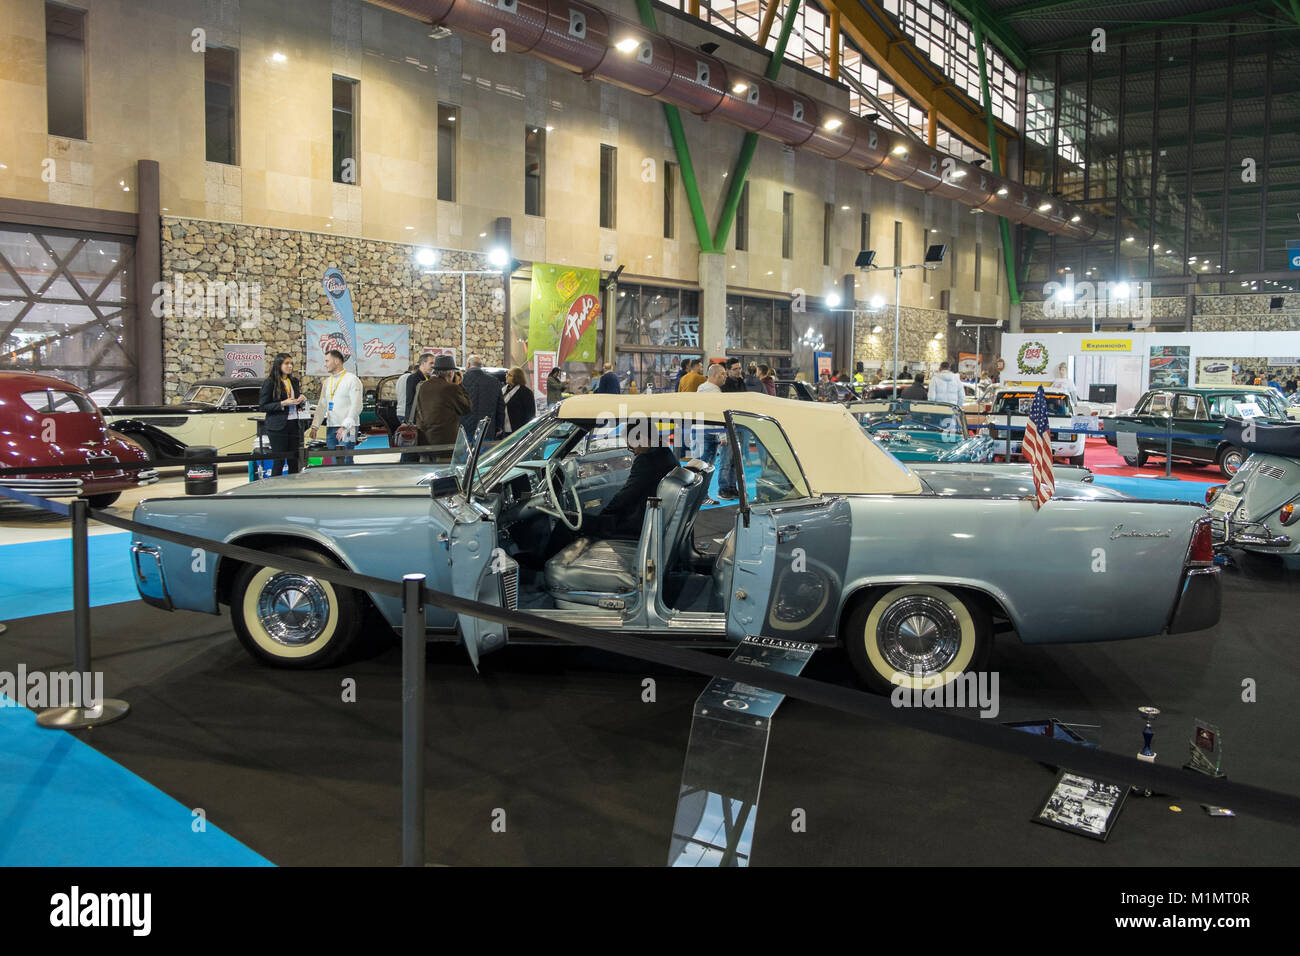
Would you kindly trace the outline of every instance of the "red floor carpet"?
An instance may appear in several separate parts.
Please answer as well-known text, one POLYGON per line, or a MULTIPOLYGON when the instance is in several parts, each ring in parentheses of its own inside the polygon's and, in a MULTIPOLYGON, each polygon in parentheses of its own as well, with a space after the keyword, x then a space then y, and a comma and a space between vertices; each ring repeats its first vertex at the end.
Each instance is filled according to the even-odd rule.
MULTIPOLYGON (((1155 477, 1165 474, 1165 462, 1163 457, 1149 458, 1143 468, 1132 468, 1126 464, 1115 447, 1108 444, 1104 438, 1088 438, 1085 451, 1085 465, 1100 475, 1108 475, 1134 477, 1155 477)), ((1172 467, 1172 474, 1182 480, 1212 483, 1221 483, 1225 481, 1218 468, 1212 465, 1196 465, 1175 461, 1172 467)))

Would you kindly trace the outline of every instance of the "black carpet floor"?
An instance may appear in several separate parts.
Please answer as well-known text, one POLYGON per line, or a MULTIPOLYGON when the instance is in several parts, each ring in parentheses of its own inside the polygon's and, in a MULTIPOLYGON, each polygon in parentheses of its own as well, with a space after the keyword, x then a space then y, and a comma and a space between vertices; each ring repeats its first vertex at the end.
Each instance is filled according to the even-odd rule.
MULTIPOLYGON (((93 610, 95 665, 105 671, 107 692, 131 702, 128 719, 78 735, 279 865, 390 865, 400 861, 400 661, 396 645, 369 659, 327 671, 283 672, 257 665, 237 644, 225 617, 165 612, 134 602, 93 610), (343 702, 343 684, 355 680, 356 702, 343 702)), ((577 648, 510 647, 486 658, 477 675, 458 646, 430 645, 428 669, 427 841, 429 861, 451 865, 596 864, 661 866, 665 862, 691 716, 703 679, 577 648), (656 679, 656 702, 642 702, 642 680, 656 679)), ((861 721, 795 701, 784 703, 773 724, 752 859, 753 865, 894 864, 1276 865, 1300 859, 1300 829, 1245 817, 1215 818, 1175 796, 1128 800, 1106 844, 1029 823, 1055 778, 1038 764, 912 731, 861 721), (797 810, 806 818, 806 831, 791 828, 797 810)), ((1219 627, 1203 633, 1102 644, 1036 648, 1004 635, 997 646, 1003 721, 1046 717, 1099 726, 1083 732, 1107 750, 1131 755, 1142 746, 1138 705, 1161 707, 1154 745, 1164 763, 1183 764, 1194 717, 1212 721, 1223 729, 1226 769, 1234 780, 1300 794, 1295 732, 1300 683, 1297 575, 1266 559, 1225 572, 1225 613, 1219 627), (1242 682, 1256 681, 1258 702, 1242 702, 1242 682)), ((0 669, 70 667, 71 614, 13 620, 0 642, 0 669)), ((804 675, 849 685, 849 664, 841 652, 819 652, 804 675)))

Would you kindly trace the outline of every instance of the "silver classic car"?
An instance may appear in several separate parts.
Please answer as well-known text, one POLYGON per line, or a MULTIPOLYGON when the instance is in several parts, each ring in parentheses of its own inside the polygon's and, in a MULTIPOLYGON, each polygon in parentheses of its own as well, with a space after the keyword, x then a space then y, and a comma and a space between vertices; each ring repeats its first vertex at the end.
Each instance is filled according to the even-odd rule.
MULTIPOLYGON (((411 571, 426 573, 430 587, 557 621, 626 631, 670 642, 726 647, 751 634, 844 647, 859 676, 873 689, 932 686, 984 665, 996 630, 1014 630, 1023 642, 1043 644, 1132 638, 1211 627, 1219 617, 1219 583, 1205 510, 1198 506, 1140 501, 1092 484, 1088 472, 1061 470, 1054 499, 1035 511, 1029 469, 1025 465, 903 464, 871 440, 843 405, 795 402, 753 393, 675 393, 637 396, 576 395, 489 448, 462 440, 449 467, 403 465, 333 466, 261 481, 215 496, 146 500, 134 512, 139 522, 397 580, 411 571), (702 548, 693 527, 712 485, 714 464, 690 456, 718 439, 728 443, 739 470, 738 499, 724 537, 702 548), (664 473, 619 516, 632 524, 616 535, 606 510, 627 505, 619 489, 641 487, 651 466, 664 473)), ((314 577, 236 562, 137 534, 131 548, 139 592, 152 605, 218 614, 227 605, 239 640, 260 661, 290 667, 322 666, 339 660, 357 640, 370 604, 396 629, 402 624, 399 599, 341 588, 314 577)), ((538 640, 499 624, 430 606, 426 623, 437 638, 463 641, 473 661, 508 642, 538 640)))

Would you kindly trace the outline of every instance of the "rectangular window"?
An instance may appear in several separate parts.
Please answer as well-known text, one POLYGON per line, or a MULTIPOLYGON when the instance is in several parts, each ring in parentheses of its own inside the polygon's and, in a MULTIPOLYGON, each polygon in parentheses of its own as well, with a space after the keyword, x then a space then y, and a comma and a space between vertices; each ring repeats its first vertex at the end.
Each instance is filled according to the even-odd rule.
POLYGON ((831 262, 832 231, 834 214, 834 205, 827 202, 824 206, 823 241, 823 266, 829 266, 831 262))
POLYGON ((793 193, 783 192, 782 219, 782 258, 791 260, 793 249, 793 193))
POLYGON ((525 195, 525 206, 524 210, 526 215, 545 216, 545 130, 537 126, 526 126, 525 131, 525 166, 524 173, 525 195))
POLYGON ((333 182, 356 185, 358 182, 358 159, 356 151, 357 107, 358 81, 335 75, 332 81, 333 182))
POLYGON ((748 251, 749 198, 750 183, 747 179, 742 189, 735 219, 735 250, 740 251, 748 251))
POLYGON ((895 221, 894 228, 893 264, 897 266, 902 264, 901 260, 902 254, 902 225, 901 221, 895 221))
POLYGON ((46 52, 47 126, 49 134, 76 139, 86 139, 85 13, 48 3, 45 8, 46 20, 46 52))
POLYGON ((459 107, 438 103, 437 179, 438 199, 442 201, 455 202, 457 194, 457 166, 459 107))
POLYGON ((664 238, 675 238, 675 192, 677 176, 677 165, 671 162, 665 161, 663 186, 664 190, 663 201, 663 232, 664 238))
POLYGON ((871 239, 870 234, 870 213, 862 213, 860 224, 860 236, 859 251, 868 250, 872 248, 870 244, 871 239))
POLYGON ((975 244, 973 288, 975 292, 980 292, 981 264, 982 252, 980 243, 975 244))
POLYGON ((208 46, 205 53, 205 111, 206 161, 231 165, 238 165, 237 140, 237 119, 238 103, 237 74, 238 54, 236 50, 208 46))
POLYGON ((601 228, 616 228, 617 176, 617 148, 602 144, 600 148, 600 193, 599 224, 601 228))

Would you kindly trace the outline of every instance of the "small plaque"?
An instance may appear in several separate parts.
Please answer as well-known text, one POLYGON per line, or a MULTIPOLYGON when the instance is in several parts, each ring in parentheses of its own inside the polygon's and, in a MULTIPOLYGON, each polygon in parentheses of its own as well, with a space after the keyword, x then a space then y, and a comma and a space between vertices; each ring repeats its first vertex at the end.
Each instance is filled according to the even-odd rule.
POLYGON ((1214 778, 1222 778, 1227 775, 1221 770, 1222 756, 1222 735, 1217 725, 1196 718, 1189 746, 1190 758, 1184 768, 1198 771, 1214 778))
POLYGON ((1033 818, 1035 822, 1103 841, 1109 836, 1129 789, 1127 785, 1093 779, 1063 769, 1059 772, 1054 788, 1033 818))

